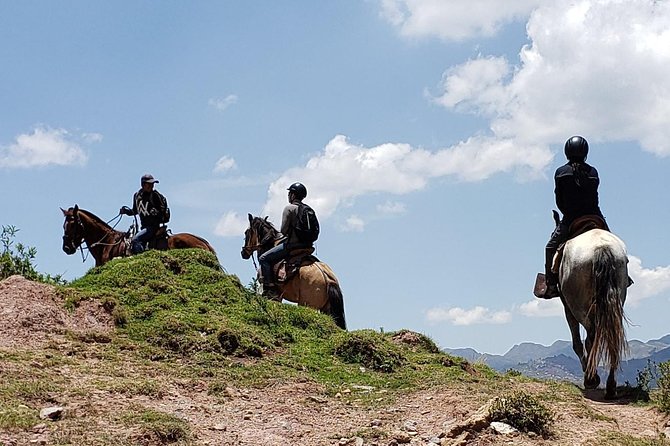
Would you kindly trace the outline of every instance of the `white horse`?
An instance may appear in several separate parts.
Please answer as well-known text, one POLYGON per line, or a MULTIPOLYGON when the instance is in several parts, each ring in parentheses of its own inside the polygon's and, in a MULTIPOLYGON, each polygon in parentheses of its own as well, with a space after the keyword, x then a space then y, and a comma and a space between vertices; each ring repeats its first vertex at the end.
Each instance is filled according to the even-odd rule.
POLYGON ((584 388, 589 389, 596 389, 601 382, 596 368, 601 361, 610 367, 607 381, 605 399, 616 398, 616 371, 619 367, 621 359, 627 347, 625 330, 623 322, 625 318, 623 307, 626 297, 629 277, 627 267, 628 260, 625 246, 622 240, 615 235, 605 230, 593 229, 568 241, 565 245, 559 271, 560 292, 572 338, 573 349, 580 360, 584 374, 584 388), (580 335, 580 324, 586 329, 585 350, 580 335))

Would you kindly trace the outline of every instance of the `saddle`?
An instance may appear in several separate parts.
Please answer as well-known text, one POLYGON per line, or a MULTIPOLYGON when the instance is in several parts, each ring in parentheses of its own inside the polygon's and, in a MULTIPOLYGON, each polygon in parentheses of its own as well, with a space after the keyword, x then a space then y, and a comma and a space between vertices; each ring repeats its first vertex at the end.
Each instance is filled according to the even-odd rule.
POLYGON ((313 254, 315 249, 312 247, 307 248, 302 248, 290 251, 288 258, 285 259, 274 265, 275 277, 278 283, 285 283, 289 281, 298 274, 300 267, 312 264, 319 261, 313 254))
POLYGON ((567 241, 591 230, 598 229, 609 231, 609 227, 603 218, 597 215, 585 215, 574 220, 568 228, 568 239, 558 247, 556 254, 554 256, 552 264, 552 272, 558 273, 559 268, 562 258, 564 246, 567 241))
MULTIPOLYGON (((172 232, 165 225, 161 225, 152 239, 150 239, 147 243, 146 249, 168 250, 168 239, 172 232)), ((136 233, 136 226, 132 226, 124 235, 124 240, 123 240, 125 248, 126 256, 132 256, 132 240, 136 233)))
POLYGON ((170 235, 170 231, 168 229, 166 225, 161 225, 157 231, 153 238, 151 238, 147 244, 148 249, 168 250, 168 239, 170 235))

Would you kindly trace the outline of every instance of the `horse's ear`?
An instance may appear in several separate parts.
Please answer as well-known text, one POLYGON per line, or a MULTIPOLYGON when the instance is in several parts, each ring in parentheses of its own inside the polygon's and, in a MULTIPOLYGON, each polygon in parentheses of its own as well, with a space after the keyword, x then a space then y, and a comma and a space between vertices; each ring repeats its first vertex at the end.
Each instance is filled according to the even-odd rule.
POLYGON ((248 218, 250 223, 252 223, 253 219, 253 218, 252 214, 248 213, 248 218))
POLYGON ((73 214, 77 215, 76 214, 78 213, 79 209, 78 205, 76 203, 73 209, 73 214))
POLYGON ((269 217, 270 216, 265 216, 264 220, 267 222, 267 221, 269 217))
POLYGON ((59 209, 62 211, 62 212, 64 216, 67 216, 67 211, 62 208, 59 209))

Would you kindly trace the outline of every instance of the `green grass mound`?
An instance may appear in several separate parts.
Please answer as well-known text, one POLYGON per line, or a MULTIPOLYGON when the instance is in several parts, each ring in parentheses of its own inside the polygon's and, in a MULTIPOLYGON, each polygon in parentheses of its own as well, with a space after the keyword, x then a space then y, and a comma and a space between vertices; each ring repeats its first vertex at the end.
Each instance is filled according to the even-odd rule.
MULTIPOLYGON (((83 300, 97 300, 114 318, 118 330, 111 345, 129 341, 150 360, 196 364, 197 374, 226 379, 243 377, 254 381, 278 378, 307 377, 336 387, 353 382, 369 386, 389 388, 413 388, 423 383, 455 379, 471 379, 476 372, 463 360, 442 353, 428 337, 406 330, 386 334, 368 330, 349 332, 339 329, 330 317, 309 308, 269 301, 242 285, 237 277, 224 273, 213 255, 202 250, 151 251, 129 258, 116 259, 101 267, 93 268, 83 277, 60 289, 71 307, 83 300)), ((212 392, 226 386, 213 383, 212 392)), ((485 367, 480 367, 483 374, 493 374, 485 367)))

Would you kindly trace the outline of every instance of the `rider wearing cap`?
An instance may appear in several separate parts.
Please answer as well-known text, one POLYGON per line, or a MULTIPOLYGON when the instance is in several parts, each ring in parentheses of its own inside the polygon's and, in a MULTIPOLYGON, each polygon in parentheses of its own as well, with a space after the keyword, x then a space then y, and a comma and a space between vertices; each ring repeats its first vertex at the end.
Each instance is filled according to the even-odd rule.
POLYGON ((296 182, 291 185, 288 189, 288 198, 289 204, 283 209, 282 218, 281 231, 283 238, 281 242, 271 249, 267 251, 259 257, 259 262, 263 279, 263 294, 269 297, 276 297, 278 293, 273 270, 273 265, 287 257, 292 250, 312 247, 312 243, 306 243, 299 240, 296 234, 295 228, 297 223, 299 206, 307 194, 306 188, 302 183, 296 182))
POLYGON ((605 220, 599 207, 598 188, 600 182, 597 170, 585 162, 589 151, 588 142, 582 136, 573 136, 566 141, 564 149, 568 162, 557 169, 554 176, 556 205, 564 216, 552 234, 545 250, 545 277, 547 288, 543 298, 549 299, 560 295, 558 288, 558 275, 551 271, 554 256, 559 246, 567 240, 569 227, 577 218, 587 215, 597 215, 605 220))
POLYGON ((162 223, 167 223, 169 219, 169 208, 166 198, 154 188, 154 184, 160 182, 150 174, 146 174, 141 177, 141 189, 134 194, 132 209, 124 205, 118 213, 131 216, 140 214, 141 229, 133 238, 131 246, 131 250, 134 255, 143 252, 146 243, 155 237, 157 231, 162 223))

